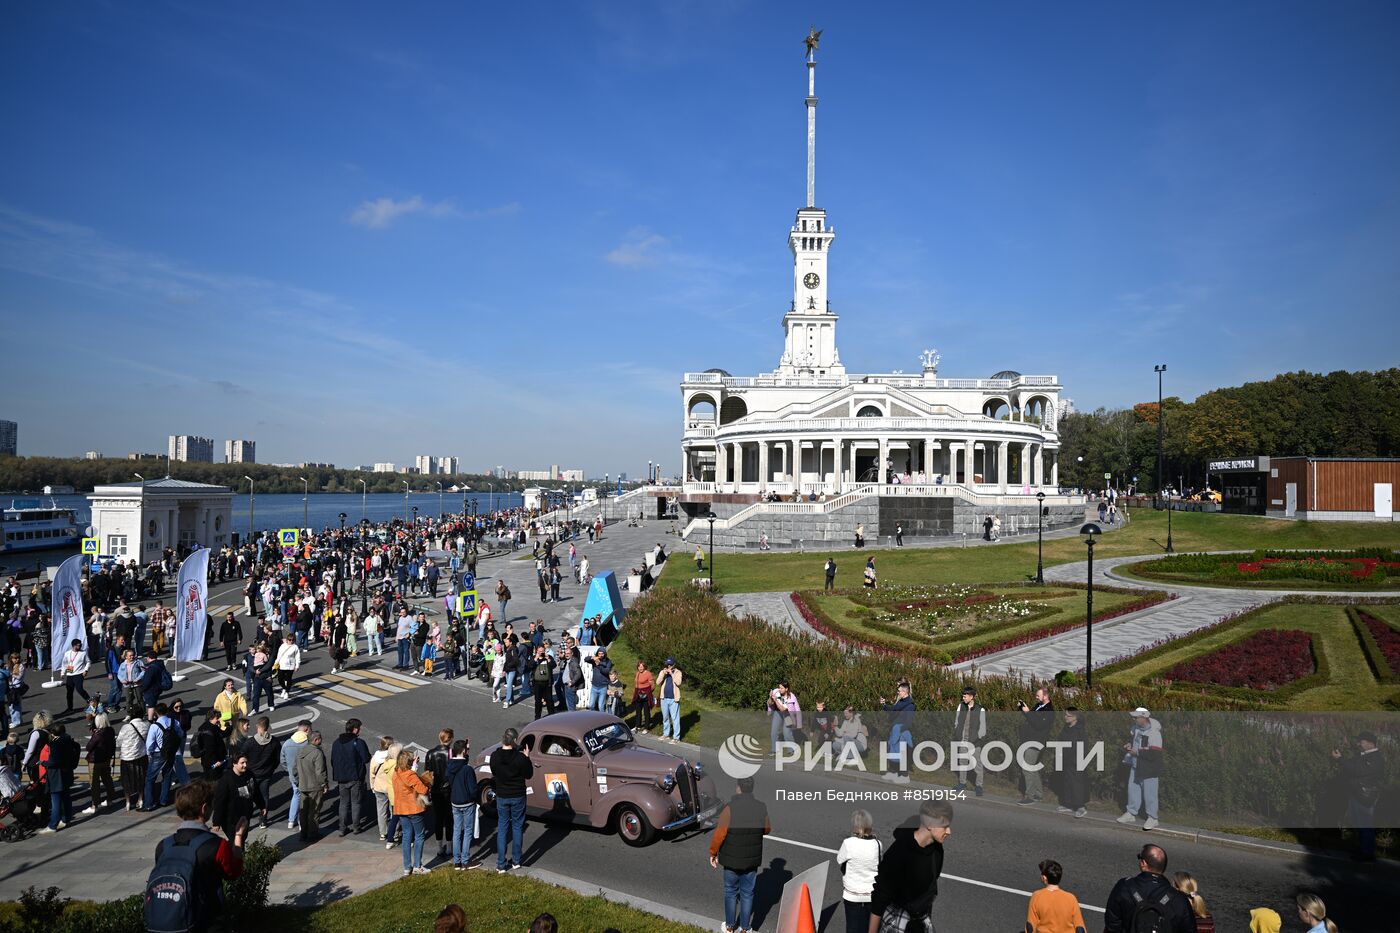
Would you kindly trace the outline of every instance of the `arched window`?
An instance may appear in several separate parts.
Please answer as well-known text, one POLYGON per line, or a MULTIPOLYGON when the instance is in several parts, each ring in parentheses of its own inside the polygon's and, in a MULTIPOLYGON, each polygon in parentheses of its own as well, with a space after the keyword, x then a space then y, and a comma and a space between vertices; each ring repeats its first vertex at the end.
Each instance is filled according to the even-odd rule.
POLYGON ((1024 420, 1031 423, 1042 424, 1047 421, 1048 399, 1044 396, 1034 396, 1025 403, 1024 412, 1024 420))
POLYGON ((884 413, 876 405, 866 405, 857 410, 857 418, 874 418, 883 417, 884 413))
POLYGON ((692 422, 708 422, 713 423, 715 419, 716 407, 712 396, 701 393, 691 397, 687 412, 688 420, 692 422))
POLYGON ((745 417, 747 413, 747 408, 743 399, 734 397, 724 399, 720 409, 720 425, 726 425, 745 417))
POLYGON ((1005 399, 997 398, 986 400, 983 407, 983 416, 997 420, 1008 420, 1010 415, 1010 408, 1005 399))

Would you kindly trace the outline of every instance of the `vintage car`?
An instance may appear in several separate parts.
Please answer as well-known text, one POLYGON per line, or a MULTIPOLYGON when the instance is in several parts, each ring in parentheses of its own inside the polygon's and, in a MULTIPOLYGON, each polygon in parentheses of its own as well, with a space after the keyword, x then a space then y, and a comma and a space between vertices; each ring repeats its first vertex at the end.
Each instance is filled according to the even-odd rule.
MULTIPOLYGON (((585 710, 553 713, 520 729, 519 748, 528 749, 535 772, 527 787, 527 816, 604 828, 611 825, 629 846, 645 846, 658 834, 708 823, 721 808, 713 782, 700 763, 638 745, 631 730, 621 719, 609 714, 585 710)), ((495 794, 489 759, 499 744, 486 748, 475 763, 480 790, 479 802, 485 812, 494 812, 495 794)))

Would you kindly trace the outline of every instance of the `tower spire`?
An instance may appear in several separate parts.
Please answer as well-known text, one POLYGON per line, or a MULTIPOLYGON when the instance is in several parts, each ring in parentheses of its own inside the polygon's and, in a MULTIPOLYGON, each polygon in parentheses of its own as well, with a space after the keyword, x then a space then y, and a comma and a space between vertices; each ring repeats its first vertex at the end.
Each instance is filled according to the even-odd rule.
POLYGON ((822 32, 811 26, 808 35, 804 40, 809 81, 809 91, 805 102, 807 110, 807 139, 806 206, 815 207, 815 126, 816 108, 818 100, 815 94, 815 55, 822 32))

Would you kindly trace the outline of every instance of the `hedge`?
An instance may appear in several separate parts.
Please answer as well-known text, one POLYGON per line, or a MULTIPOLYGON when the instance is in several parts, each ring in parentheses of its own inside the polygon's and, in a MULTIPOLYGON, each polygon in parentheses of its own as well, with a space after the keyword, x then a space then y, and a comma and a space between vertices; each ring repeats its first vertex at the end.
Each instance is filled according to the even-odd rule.
MULTIPOLYGON (((1348 606, 1346 612, 1371 669, 1379 683, 1393 683, 1400 682, 1400 674, 1394 670, 1387 659, 1370 626, 1361 617, 1364 607, 1348 606)), ((1395 627, 1388 622, 1367 613, 1368 618, 1393 631, 1395 627)))

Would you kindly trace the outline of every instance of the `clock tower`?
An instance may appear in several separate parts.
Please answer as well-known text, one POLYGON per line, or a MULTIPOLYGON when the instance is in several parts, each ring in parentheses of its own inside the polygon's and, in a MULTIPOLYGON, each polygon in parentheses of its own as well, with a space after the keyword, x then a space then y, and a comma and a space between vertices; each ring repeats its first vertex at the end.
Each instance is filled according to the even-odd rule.
POLYGON ((827 255, 836 235, 826 222, 826 211, 815 206, 815 121, 817 102, 815 91, 815 54, 820 33, 813 29, 806 40, 809 87, 805 102, 807 113, 807 206, 800 209, 789 233, 788 244, 794 259, 793 299, 788 313, 784 317, 785 349, 777 371, 779 375, 843 375, 845 371, 835 345, 836 315, 831 312, 828 299, 827 255))

